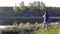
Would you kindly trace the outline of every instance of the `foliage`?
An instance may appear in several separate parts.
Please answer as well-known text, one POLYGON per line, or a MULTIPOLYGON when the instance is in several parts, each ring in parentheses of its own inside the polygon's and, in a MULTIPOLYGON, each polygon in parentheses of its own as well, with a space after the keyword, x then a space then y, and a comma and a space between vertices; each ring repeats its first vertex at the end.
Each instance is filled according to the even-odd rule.
POLYGON ((22 1, 19 5, 19 9, 23 10, 25 7, 24 6, 24 2, 22 1))
POLYGON ((45 4, 42 2, 41 1, 40 10, 45 10, 45 4))
MULTIPOLYGON (((52 25, 47 28, 41 28, 41 25, 43 24, 38 24, 38 22, 34 23, 36 24, 30 24, 28 21, 26 24, 20 23, 20 25, 12 28, 7 27, 7 31, 11 31, 16 32, 20 34, 60 34, 60 25, 52 25)), ((14 21, 14 23, 15 23, 15 22, 14 21)), ((54 24, 55 24, 55 23, 54 22, 54 24)), ((15 26, 15 25, 14 24, 14 26, 15 26)), ((6 30, 6 29, 5 28, 5 30, 6 30)))
POLYGON ((13 10, 16 12, 18 8, 16 5, 14 7, 13 5, 13 10))

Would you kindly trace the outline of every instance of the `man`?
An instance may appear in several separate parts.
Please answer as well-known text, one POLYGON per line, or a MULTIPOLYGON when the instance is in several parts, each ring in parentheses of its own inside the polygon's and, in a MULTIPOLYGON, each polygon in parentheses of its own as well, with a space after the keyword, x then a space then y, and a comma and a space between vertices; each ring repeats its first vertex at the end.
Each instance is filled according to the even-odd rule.
POLYGON ((44 15, 43 16, 44 22, 43 20, 43 25, 44 29, 46 27, 48 27, 48 23, 49 17, 48 12, 45 11, 44 15))

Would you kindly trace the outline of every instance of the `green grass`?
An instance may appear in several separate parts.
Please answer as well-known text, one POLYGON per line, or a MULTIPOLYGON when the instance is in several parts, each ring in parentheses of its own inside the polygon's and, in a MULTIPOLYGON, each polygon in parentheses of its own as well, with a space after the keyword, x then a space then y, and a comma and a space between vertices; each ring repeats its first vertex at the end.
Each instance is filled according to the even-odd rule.
POLYGON ((41 29, 36 31, 35 33, 38 34, 60 34, 60 25, 55 25, 57 26, 53 26, 46 28, 41 29))

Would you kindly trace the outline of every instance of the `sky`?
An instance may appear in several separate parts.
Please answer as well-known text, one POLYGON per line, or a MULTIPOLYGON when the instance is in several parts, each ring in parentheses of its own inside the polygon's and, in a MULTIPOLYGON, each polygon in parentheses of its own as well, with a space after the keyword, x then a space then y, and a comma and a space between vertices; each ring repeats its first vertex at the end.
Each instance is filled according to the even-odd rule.
POLYGON ((45 3, 46 6, 51 7, 60 7, 60 0, 0 0, 0 6, 12 6, 17 5, 18 6, 20 2, 24 1, 25 5, 27 6, 29 2, 38 1, 40 1, 41 3, 41 1, 45 3))

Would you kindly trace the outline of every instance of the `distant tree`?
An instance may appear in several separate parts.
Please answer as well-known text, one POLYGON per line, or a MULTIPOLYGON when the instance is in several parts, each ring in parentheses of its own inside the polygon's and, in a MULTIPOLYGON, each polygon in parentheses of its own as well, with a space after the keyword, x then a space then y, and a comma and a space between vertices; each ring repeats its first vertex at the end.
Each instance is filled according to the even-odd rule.
POLYGON ((23 2, 19 3, 19 9, 23 10, 24 8, 24 2, 22 1, 23 2))
POLYGON ((40 4, 40 10, 45 10, 45 5, 42 1, 40 4))
POLYGON ((40 9, 40 0, 39 2, 38 0, 36 9, 40 9))
POLYGON ((32 8, 33 7, 33 3, 30 2, 28 8, 32 8))
POLYGON ((16 5, 14 7, 13 5, 13 10, 16 12, 18 8, 16 5))
POLYGON ((18 9, 19 11, 18 6, 14 5, 16 6, 13 6, 14 14, 16 16, 18 16, 19 12, 18 9))
POLYGON ((37 9, 39 9, 40 5, 40 1, 34 1, 33 3, 33 7, 37 9))

